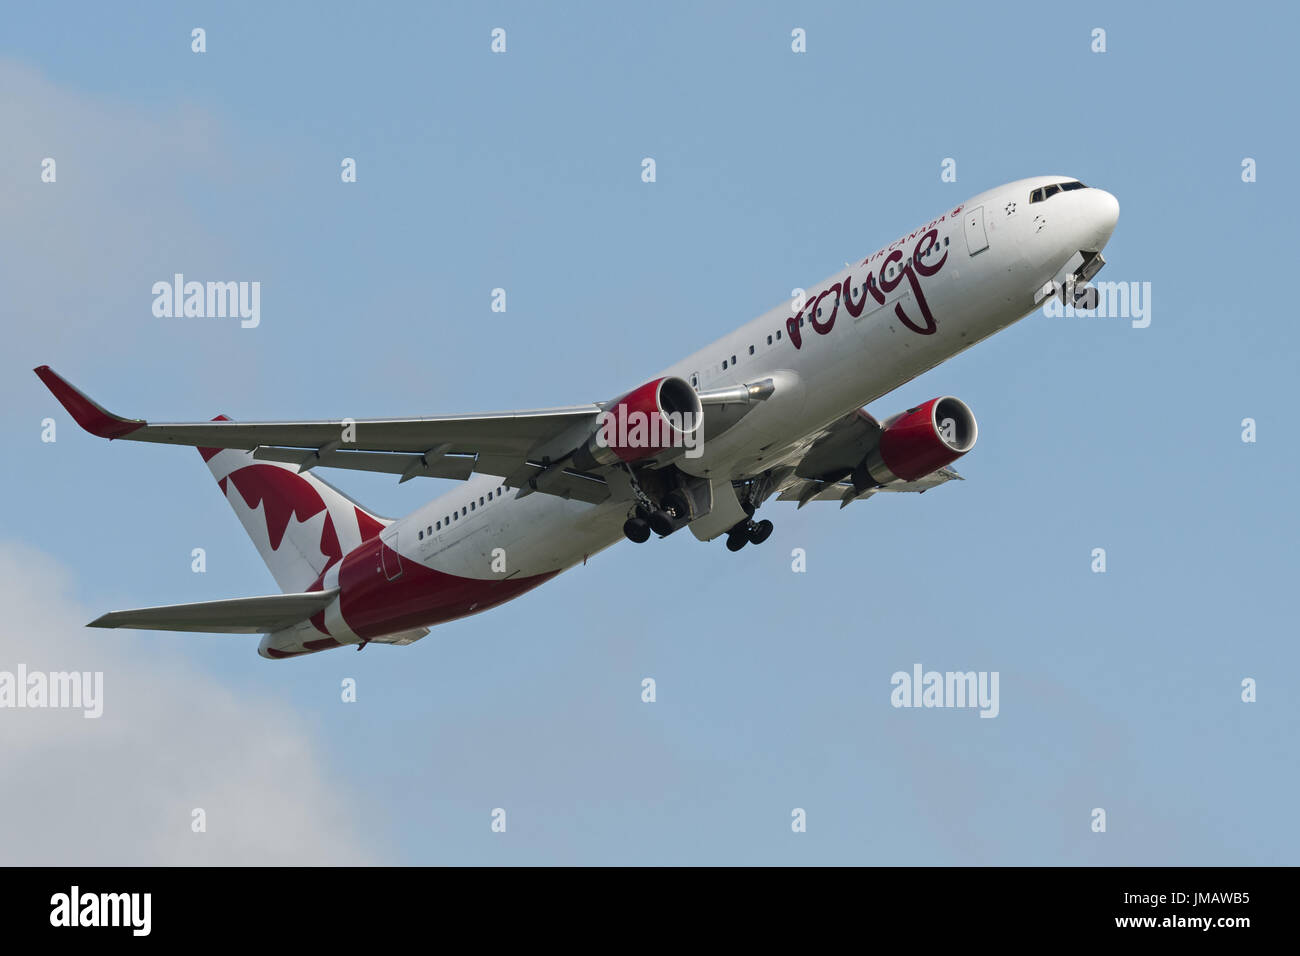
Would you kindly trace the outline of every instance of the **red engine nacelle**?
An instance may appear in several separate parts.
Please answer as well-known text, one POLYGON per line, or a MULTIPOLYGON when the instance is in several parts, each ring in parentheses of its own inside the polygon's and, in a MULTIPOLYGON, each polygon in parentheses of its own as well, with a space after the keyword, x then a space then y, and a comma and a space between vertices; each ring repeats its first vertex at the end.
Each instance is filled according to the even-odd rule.
POLYGON ((877 445, 853 474, 852 479, 859 490, 897 480, 912 481, 923 477, 951 463, 974 447, 978 432, 977 423, 969 407, 957 398, 947 396, 932 399, 885 422, 877 445))
POLYGON ((689 383, 679 377, 669 376, 648 382, 605 406, 596 431, 574 456, 574 464, 583 470, 619 462, 631 462, 657 455, 669 448, 682 446, 686 438, 694 434, 702 425, 703 408, 698 396, 689 383))

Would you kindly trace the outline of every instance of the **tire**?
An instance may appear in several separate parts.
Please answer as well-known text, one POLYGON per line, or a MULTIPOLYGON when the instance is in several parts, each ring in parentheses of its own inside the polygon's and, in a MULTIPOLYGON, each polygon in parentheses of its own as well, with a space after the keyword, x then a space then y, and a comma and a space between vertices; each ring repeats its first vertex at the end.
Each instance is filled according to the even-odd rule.
POLYGON ((727 536, 726 543, 727 549, 732 552, 739 552, 748 542, 748 538, 743 534, 732 533, 727 536))
POLYGON ((774 528, 773 523, 769 520, 763 520, 754 525, 748 534, 748 540, 755 545, 761 544, 768 539, 772 533, 774 528))
POLYGON ((639 518, 634 517, 625 522, 623 529, 624 535, 630 540, 638 544, 646 542, 650 538, 651 530, 647 522, 639 518))
POLYGON ((656 534, 664 538, 675 530, 675 526, 672 520, 664 511, 658 510, 651 514, 648 521, 649 528, 656 534))
POLYGON ((671 508, 679 520, 684 520, 690 518, 690 504, 685 495, 679 491, 674 491, 665 496, 663 504, 666 510, 671 508))

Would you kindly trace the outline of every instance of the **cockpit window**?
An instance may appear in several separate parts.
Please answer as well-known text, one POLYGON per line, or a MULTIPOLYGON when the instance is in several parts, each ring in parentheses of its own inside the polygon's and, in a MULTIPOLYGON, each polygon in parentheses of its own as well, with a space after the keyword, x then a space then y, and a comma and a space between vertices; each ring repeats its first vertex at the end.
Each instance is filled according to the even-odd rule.
POLYGON ((1030 203, 1040 202, 1055 195, 1059 192, 1070 191, 1087 188, 1082 182, 1076 181, 1064 182, 1066 183, 1053 184, 1033 190, 1030 196, 1030 203))

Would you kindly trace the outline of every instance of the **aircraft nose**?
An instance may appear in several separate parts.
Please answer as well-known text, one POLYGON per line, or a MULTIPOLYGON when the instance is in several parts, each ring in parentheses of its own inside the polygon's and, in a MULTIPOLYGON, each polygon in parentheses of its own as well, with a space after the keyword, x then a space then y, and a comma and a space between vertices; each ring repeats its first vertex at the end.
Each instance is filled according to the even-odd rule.
POLYGON ((1104 190, 1094 188, 1086 191, 1089 198, 1087 216, 1093 244, 1089 248, 1100 252, 1111 236, 1117 223, 1119 214, 1119 204, 1115 196, 1104 190))

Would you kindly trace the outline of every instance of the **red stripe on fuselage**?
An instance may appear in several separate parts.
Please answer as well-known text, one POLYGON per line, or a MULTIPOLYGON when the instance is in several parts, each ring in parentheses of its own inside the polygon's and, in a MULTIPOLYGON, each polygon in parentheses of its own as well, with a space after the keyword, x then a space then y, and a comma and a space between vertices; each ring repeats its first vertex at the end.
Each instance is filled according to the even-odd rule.
POLYGON ((352 631, 363 638, 371 638, 412 628, 433 626, 496 606, 536 587, 558 574, 559 570, 533 576, 504 579, 478 579, 461 577, 432 569, 410 558, 401 559, 402 574, 390 581, 384 570, 396 568, 395 553, 378 538, 373 538, 348 554, 339 569, 340 607, 343 619, 352 631))

